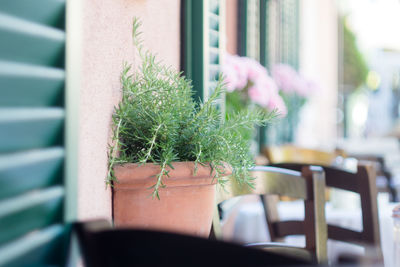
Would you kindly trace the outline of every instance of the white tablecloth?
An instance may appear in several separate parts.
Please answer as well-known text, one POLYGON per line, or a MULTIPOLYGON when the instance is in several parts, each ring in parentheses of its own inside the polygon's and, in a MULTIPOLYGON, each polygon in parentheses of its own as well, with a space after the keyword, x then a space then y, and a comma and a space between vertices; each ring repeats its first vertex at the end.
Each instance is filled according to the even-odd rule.
MULTIPOLYGON (((245 203, 238 208, 237 216, 234 227, 233 240, 243 243, 266 242, 270 241, 266 223, 264 219, 263 208, 261 202, 245 203)), ((387 194, 379 194, 378 200, 378 204, 380 228, 382 248, 384 254, 385 266, 392 267, 393 249, 393 224, 391 216, 393 207, 399 203, 389 203, 387 194)), ((335 203, 327 202, 326 209, 327 222, 356 230, 362 230, 362 223, 361 212, 357 205, 349 205, 346 207, 336 207, 335 203)), ((281 202, 278 207, 280 218, 285 219, 294 219, 304 217, 304 206, 302 201, 294 201, 292 202, 281 202)), ((335 241, 328 241, 328 259, 333 260, 340 254, 344 252, 363 253, 363 249, 357 246, 335 241)), ((304 246, 304 237, 296 237, 287 237, 286 242, 295 245, 304 246)))

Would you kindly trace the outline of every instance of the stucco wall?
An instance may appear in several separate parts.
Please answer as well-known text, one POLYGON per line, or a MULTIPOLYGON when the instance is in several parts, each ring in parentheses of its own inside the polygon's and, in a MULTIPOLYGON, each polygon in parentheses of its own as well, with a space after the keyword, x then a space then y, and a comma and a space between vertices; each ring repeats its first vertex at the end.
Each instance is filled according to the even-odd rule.
POLYGON ((238 1, 236 0, 229 0, 225 2, 226 4, 226 46, 227 52, 234 55, 238 53, 237 41, 238 37, 238 1))
POLYGON ((78 216, 80 220, 96 218, 106 218, 111 219, 111 190, 106 188, 104 183, 107 170, 107 154, 111 131, 110 124, 114 105, 118 103, 120 96, 120 84, 119 80, 123 61, 134 62, 134 50, 131 37, 133 16, 139 17, 143 23, 142 29, 145 46, 149 48, 168 64, 179 69, 180 42, 180 0, 84 0, 83 5, 83 26, 82 37, 83 41, 82 62, 82 84, 80 93, 79 152, 78 203, 78 216))
POLYGON ((303 109, 301 114, 301 118, 297 135, 297 142, 302 146, 328 149, 333 148, 337 132, 336 113, 338 82, 338 31, 337 27, 338 13, 337 7, 335 1, 327 0, 302 0, 300 10, 300 70, 304 75, 317 81, 321 87, 321 91, 315 93, 303 109))

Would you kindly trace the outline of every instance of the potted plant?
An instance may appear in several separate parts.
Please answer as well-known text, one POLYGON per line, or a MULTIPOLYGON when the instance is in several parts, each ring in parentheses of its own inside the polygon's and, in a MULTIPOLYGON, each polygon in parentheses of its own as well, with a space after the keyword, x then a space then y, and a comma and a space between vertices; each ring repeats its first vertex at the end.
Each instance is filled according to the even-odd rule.
POLYGON ((219 80, 214 92, 206 102, 200 103, 194 100, 191 82, 178 72, 158 61, 152 53, 144 49, 139 31, 140 23, 135 18, 133 26, 133 40, 142 64, 134 70, 126 63, 121 76, 122 90, 122 100, 116 108, 113 117, 113 144, 110 149, 108 183, 113 185, 113 206, 114 222, 116 226, 147 228, 182 232, 202 236, 208 236, 210 229, 213 212, 216 183, 222 184, 227 180, 223 178, 231 173, 239 184, 252 186, 248 170, 253 164, 248 142, 241 137, 240 130, 267 123, 274 117, 274 112, 241 112, 224 119, 216 103, 225 87, 223 79, 219 80))

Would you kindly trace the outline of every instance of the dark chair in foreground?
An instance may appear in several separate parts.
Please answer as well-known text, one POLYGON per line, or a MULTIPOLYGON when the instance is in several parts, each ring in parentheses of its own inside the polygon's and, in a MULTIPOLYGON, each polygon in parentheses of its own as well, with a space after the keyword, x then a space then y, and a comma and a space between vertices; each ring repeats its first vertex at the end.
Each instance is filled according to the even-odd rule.
POLYGON ((297 265, 304 266, 306 262, 298 259, 280 255, 252 248, 248 248, 233 244, 224 242, 177 234, 143 230, 123 229, 111 229, 110 225, 103 221, 96 221, 92 222, 74 224, 76 231, 86 267, 163 266, 261 266, 293 266, 297 265))
MULTIPOLYGON (((258 195, 262 196, 273 195, 287 196, 304 200, 305 206, 305 217, 304 221, 285 221, 273 222, 271 228, 278 230, 283 236, 296 235, 305 235, 306 240, 306 244, 305 248, 291 246, 281 243, 270 243, 246 244, 249 246, 261 248, 267 251, 273 251, 285 255, 291 255, 306 260, 309 264, 322 263, 327 262, 327 231, 325 219, 325 204, 324 195, 325 183, 324 174, 321 168, 317 167, 306 167, 300 172, 271 167, 255 166, 251 173, 255 178, 255 190, 238 186, 233 182, 226 185, 226 190, 222 190, 218 193, 217 202, 219 204, 226 200, 236 197, 246 195, 258 195)), ((223 239, 218 208, 213 223, 213 231, 216 238, 223 239)))
MULTIPOLYGON (((378 259, 382 259, 382 253, 380 241, 379 222, 377 206, 377 191, 375 179, 375 172, 371 164, 364 163, 360 163, 357 169, 357 173, 353 173, 331 167, 322 166, 325 172, 326 186, 349 191, 359 194, 361 203, 362 219, 362 231, 359 232, 342 227, 328 224, 328 239, 340 241, 362 246, 368 251, 369 255, 375 254, 374 257, 378 259)), ((309 165, 296 163, 283 163, 271 165, 271 166, 295 170, 300 170, 309 165)), ((285 235, 281 233, 279 228, 268 228, 273 231, 270 237, 279 238, 285 235)), ((269 225, 274 224, 273 218, 267 220, 269 225)))

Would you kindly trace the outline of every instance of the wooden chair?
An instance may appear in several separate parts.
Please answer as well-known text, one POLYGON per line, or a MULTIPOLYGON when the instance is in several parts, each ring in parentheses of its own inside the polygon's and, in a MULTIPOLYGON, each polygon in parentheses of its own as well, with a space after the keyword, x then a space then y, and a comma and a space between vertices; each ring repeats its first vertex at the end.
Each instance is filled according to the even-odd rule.
POLYGON ((391 202, 398 202, 399 200, 397 189, 392 183, 392 174, 387 165, 385 161, 385 157, 383 155, 363 154, 349 154, 349 156, 354 158, 360 161, 368 161, 374 164, 375 172, 376 170, 377 181, 380 180, 377 184, 377 190, 380 192, 385 192, 389 193, 389 197, 391 202))
POLYGON ((132 229, 112 229, 110 224, 105 221, 91 221, 93 222, 77 223, 74 226, 74 231, 77 235, 80 249, 82 253, 85 266, 90 267, 167 266, 219 266, 223 267, 238 266, 249 266, 253 267, 272 266, 306 266, 306 261, 287 256, 285 256, 252 248, 249 248, 230 243, 178 234, 155 231, 132 229))
MULTIPOLYGON (((347 157, 346 153, 342 149, 337 149, 334 151, 325 151, 301 147, 291 144, 284 144, 286 145, 274 146, 268 146, 263 148, 263 154, 268 158, 269 164, 286 163, 299 163, 319 166, 320 165, 329 166, 336 165, 336 161, 340 156, 343 160, 339 163, 344 163, 343 159, 347 157)), ((328 187, 325 191, 326 201, 330 198, 331 191, 328 187)), ((277 201, 269 198, 269 205, 273 207, 277 201)), ((281 197, 281 200, 292 200, 289 198, 285 197, 281 197)))
MULTIPOLYGON (((270 223, 269 228, 274 229, 272 232, 278 231, 283 236, 296 235, 300 234, 305 235, 306 241, 306 248, 292 247, 283 244, 264 243, 260 244, 248 244, 251 246, 288 255, 293 255, 306 260, 312 263, 324 263, 327 259, 327 231, 325 219, 325 208, 324 191, 325 187, 324 174, 321 168, 317 167, 306 167, 300 172, 296 172, 279 168, 270 167, 256 166, 252 171, 253 176, 255 176, 255 189, 243 188, 232 182, 217 194, 217 204, 232 198, 245 195, 258 195, 262 196, 271 195, 283 195, 304 200, 305 208, 305 216, 303 221, 282 221, 270 223)), ((216 238, 221 239, 222 235, 219 212, 217 208, 217 211, 214 217, 213 224, 213 231, 216 238)))
MULTIPOLYGON (((370 163, 359 163, 356 174, 332 167, 322 166, 325 172, 326 186, 349 191, 359 194, 361 202, 362 220, 362 224, 363 228, 361 232, 352 230, 342 227, 328 224, 328 239, 336 240, 358 245, 363 246, 370 254, 373 250, 376 258, 382 258, 382 253, 380 241, 379 222, 377 207, 377 191, 375 179, 375 171, 370 163)), ((298 171, 310 165, 295 163, 272 164, 271 166, 289 169, 298 171)), ((271 237, 277 238, 283 235, 276 228, 268 227, 272 233, 271 237)), ((267 219, 268 224, 274 224, 274 221, 267 219)), ((275 216, 274 211, 271 216, 275 216)))
POLYGON ((324 151, 304 148, 289 144, 285 145, 277 146, 271 146, 263 148, 263 153, 268 159, 271 164, 281 163, 285 162, 298 163, 304 163, 316 165, 326 165, 328 166, 334 163, 335 159, 339 156, 345 157, 345 153, 341 150, 338 149, 333 152, 324 151))
POLYGON ((379 192, 388 192, 390 197, 390 201, 395 202, 399 200, 397 190, 392 184, 392 176, 386 165, 383 155, 365 154, 360 154, 349 152, 345 152, 345 150, 338 148, 334 151, 331 152, 304 148, 288 144, 287 145, 266 147, 263 149, 263 153, 271 164, 284 163, 298 163, 329 166, 335 165, 335 160, 339 157, 346 158, 351 157, 363 161, 370 161, 374 164, 374 168, 378 179, 377 188, 379 192))

